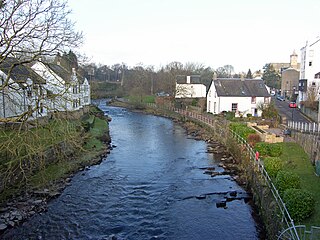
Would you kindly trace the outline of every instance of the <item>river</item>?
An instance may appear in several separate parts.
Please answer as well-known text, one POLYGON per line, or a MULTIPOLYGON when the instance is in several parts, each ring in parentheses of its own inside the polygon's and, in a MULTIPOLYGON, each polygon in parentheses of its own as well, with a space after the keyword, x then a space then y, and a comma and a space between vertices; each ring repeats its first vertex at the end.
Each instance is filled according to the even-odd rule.
POLYGON ((219 166, 213 155, 207 152, 207 143, 203 141, 198 141, 187 135, 182 127, 170 120, 162 117, 131 112, 121 108, 107 106, 103 100, 99 106, 113 119, 110 123, 110 132, 114 148, 104 161, 100 165, 92 166, 90 170, 78 173, 73 178, 70 185, 63 192, 60 196, 49 203, 47 212, 33 216, 31 219, 12 231, 7 239, 138 239, 153 239, 192 240, 221 239, 226 240, 259 239, 259 228, 253 217, 252 208, 244 199, 228 201, 226 207, 217 207, 216 203, 224 199, 226 192, 235 191, 246 194, 244 190, 228 175, 224 175, 213 177, 204 173, 203 167, 214 167, 216 171, 224 171, 219 166))

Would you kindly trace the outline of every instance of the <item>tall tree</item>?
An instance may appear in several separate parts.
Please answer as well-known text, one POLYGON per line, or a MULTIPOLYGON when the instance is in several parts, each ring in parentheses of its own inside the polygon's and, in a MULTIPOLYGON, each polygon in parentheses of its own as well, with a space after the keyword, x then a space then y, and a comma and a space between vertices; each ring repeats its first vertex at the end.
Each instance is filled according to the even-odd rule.
POLYGON ((267 86, 273 88, 280 89, 281 85, 280 78, 281 80, 281 77, 279 73, 273 68, 272 64, 268 63, 270 64, 267 64, 263 67, 264 71, 262 78, 267 86))
POLYGON ((247 80, 248 79, 252 79, 253 77, 251 71, 251 69, 249 69, 246 75, 247 80))

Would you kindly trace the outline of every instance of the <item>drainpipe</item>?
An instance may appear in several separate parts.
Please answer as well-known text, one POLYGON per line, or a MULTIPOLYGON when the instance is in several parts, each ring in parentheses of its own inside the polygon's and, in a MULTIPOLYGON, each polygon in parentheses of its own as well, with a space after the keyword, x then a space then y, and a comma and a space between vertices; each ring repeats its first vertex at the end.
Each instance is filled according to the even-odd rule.
MULTIPOLYGON (((3 103, 3 117, 6 118, 5 105, 5 98, 4 89, 2 89, 2 93, 3 103)), ((2 85, 3 87, 4 81, 3 77, 1 77, 1 78, 2 85)))
POLYGON ((320 98, 319 96, 318 103, 318 120, 317 118, 318 121, 318 125, 320 122, 320 98))

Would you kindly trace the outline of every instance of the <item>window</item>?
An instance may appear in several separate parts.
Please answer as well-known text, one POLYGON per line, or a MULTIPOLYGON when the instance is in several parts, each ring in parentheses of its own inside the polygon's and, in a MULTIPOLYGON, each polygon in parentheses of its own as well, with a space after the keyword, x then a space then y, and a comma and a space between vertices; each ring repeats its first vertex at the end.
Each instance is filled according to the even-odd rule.
POLYGON ((216 113, 216 102, 214 102, 214 113, 216 113))
POLYGON ((251 103, 254 104, 256 103, 256 97, 252 97, 251 99, 251 103))
POLYGON ((44 112, 43 108, 43 104, 41 101, 38 111, 38 113, 42 114, 44 112))
POLYGON ((312 66, 312 62, 309 62, 309 66, 312 66))
POLYGON ((232 103, 232 112, 236 112, 238 109, 238 104, 236 103, 232 103))
POLYGON ((27 97, 30 97, 28 98, 32 97, 32 92, 29 88, 27 91, 27 97))

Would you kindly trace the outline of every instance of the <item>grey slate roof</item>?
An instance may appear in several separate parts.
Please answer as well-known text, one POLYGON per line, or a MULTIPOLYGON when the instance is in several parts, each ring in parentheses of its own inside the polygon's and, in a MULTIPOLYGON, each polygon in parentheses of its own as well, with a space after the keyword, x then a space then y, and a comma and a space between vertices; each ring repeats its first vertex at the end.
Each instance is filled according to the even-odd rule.
MULTIPOLYGON (((58 64, 52 63, 48 63, 47 66, 55 73, 65 81, 65 82, 70 83, 72 79, 72 70, 68 70, 62 66, 58 64)), ((82 84, 84 81, 84 77, 77 72, 76 74, 77 74, 78 81, 82 84)))
POLYGON ((26 82, 28 78, 32 79, 33 82, 39 84, 44 84, 46 81, 29 67, 20 63, 17 59, 9 57, 4 60, 0 65, 0 70, 4 72, 7 76, 11 70, 10 77, 11 79, 17 83, 26 83, 26 82))
MULTIPOLYGON (((179 75, 177 76, 176 77, 176 82, 179 84, 186 84, 187 82, 187 75, 179 75)), ((189 75, 190 77, 190 84, 200 84, 200 75, 189 75)))
POLYGON ((237 78, 238 79, 221 79, 213 80, 213 83, 216 89, 218 97, 224 96, 233 97, 269 97, 270 95, 262 79, 246 79, 242 80, 237 78))

